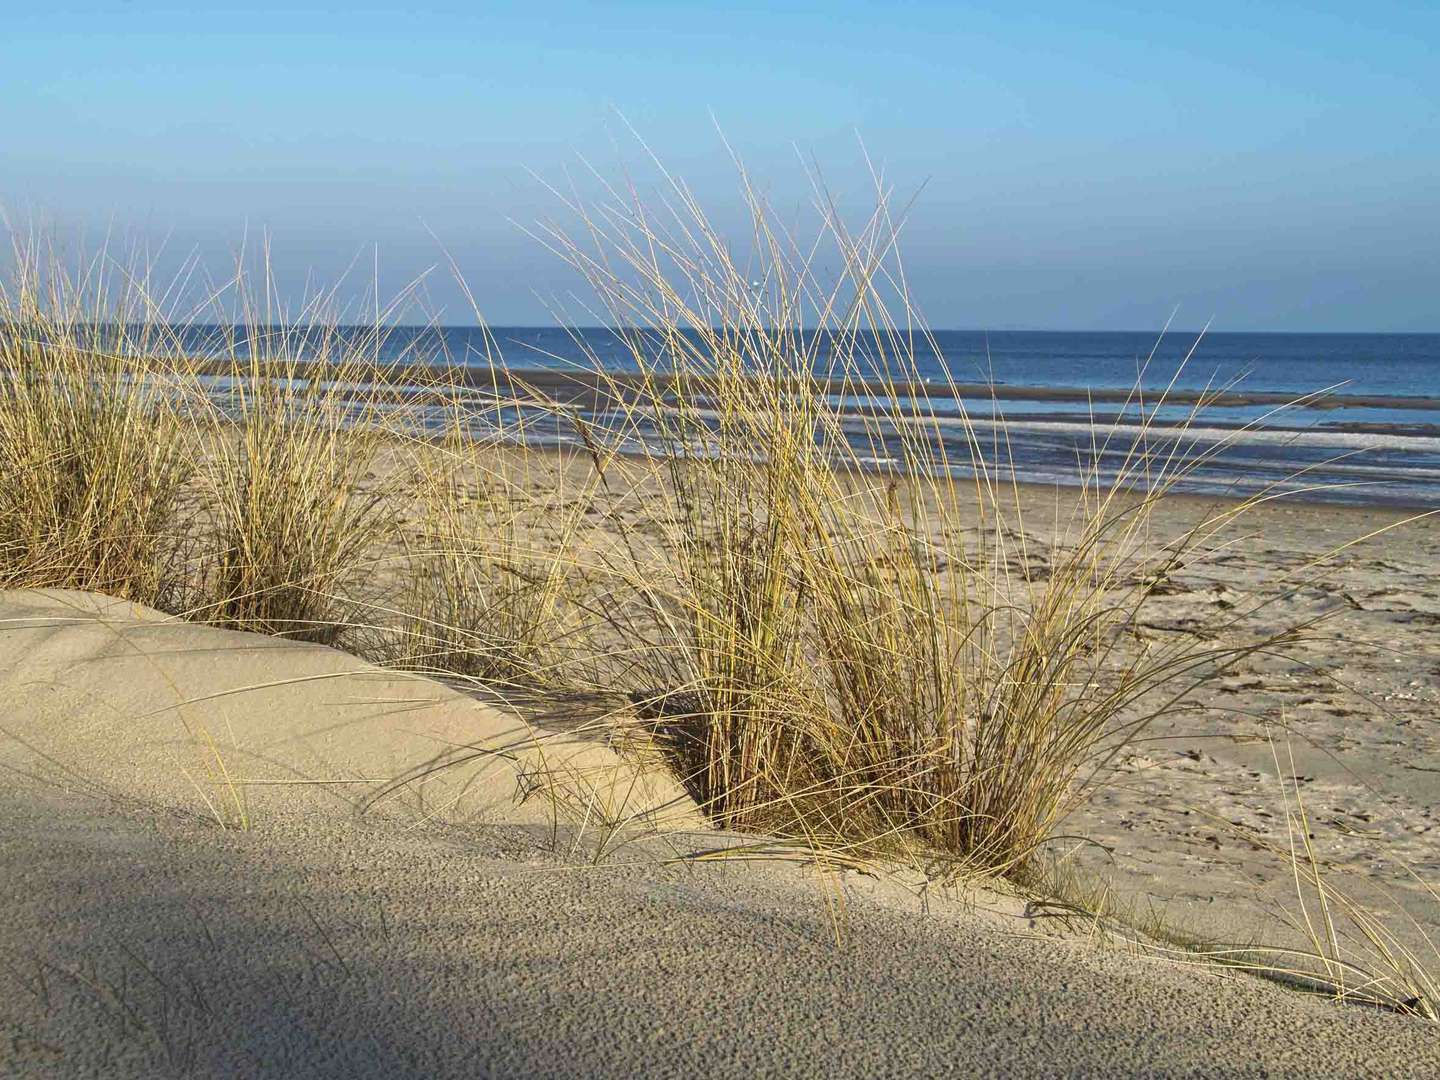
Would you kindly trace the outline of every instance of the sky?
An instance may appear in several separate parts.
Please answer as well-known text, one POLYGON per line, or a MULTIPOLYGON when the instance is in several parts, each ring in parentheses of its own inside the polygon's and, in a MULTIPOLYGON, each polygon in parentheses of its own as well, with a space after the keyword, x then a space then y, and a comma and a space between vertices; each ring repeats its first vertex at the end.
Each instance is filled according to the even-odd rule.
POLYGON ((1003 3, 564 3, 270 3, 0 0, 0 210, 16 231, 46 230, 81 248, 112 236, 217 267, 266 236, 282 292, 379 266, 382 294, 426 273, 429 313, 451 323, 473 319, 445 264, 453 258, 487 322, 540 325, 571 316, 575 275, 525 231, 566 213, 547 187, 590 165, 611 176, 645 161, 632 128, 726 228, 740 228, 731 144, 775 206, 807 205, 812 191, 801 159, 818 163, 842 207, 863 209, 871 195, 866 155, 912 205, 903 236, 904 262, 918 306, 935 329, 1156 329, 1178 308, 1177 325, 1225 330, 1437 332, 1440 316, 1440 4, 1132 3, 1003 3))

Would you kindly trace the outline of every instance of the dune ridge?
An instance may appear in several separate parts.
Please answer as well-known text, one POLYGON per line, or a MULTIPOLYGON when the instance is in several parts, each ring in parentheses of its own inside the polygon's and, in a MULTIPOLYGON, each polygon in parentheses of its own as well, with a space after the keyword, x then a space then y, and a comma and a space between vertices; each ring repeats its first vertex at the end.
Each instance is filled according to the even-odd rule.
POLYGON ((428 679, 385 670, 324 646, 188 623, 138 605, 95 594, 63 590, 0 592, 0 680, 7 703, 5 765, 42 780, 86 785, 134 801, 230 826, 250 824, 278 801, 317 811, 401 813, 452 822, 480 819, 532 825, 553 820, 558 809, 543 797, 528 797, 545 786, 614 821, 700 827, 702 821, 692 802, 664 772, 627 762, 604 744, 600 733, 545 731, 516 714, 428 679))
POLYGON ((461 1076, 538 1074, 892 1075, 917 1071, 1033 1075, 1076 1070, 1251 1075, 1322 1069, 1420 1076, 1440 1068, 1440 1046, 1430 1028, 1372 1010, 1337 1007, 1244 977, 1222 978, 1053 935, 1033 913, 908 893, 851 873, 819 874, 794 861, 676 861, 676 840, 693 822, 670 781, 628 766, 608 747, 576 737, 556 740, 548 764, 625 777, 626 809, 645 835, 596 864, 577 824, 514 796, 530 742, 517 742, 514 718, 430 681, 392 675, 329 649, 176 622, 142 608, 88 593, 11 591, 0 596, 6 712, 0 789, 0 867, 5 1027, 0 1069, 31 1075, 461 1076), (388 800, 363 815, 367 774, 394 777, 435 756, 435 744, 483 742, 522 749, 436 774, 422 798, 388 800), (247 829, 223 828, 208 753, 219 747, 232 777, 275 781, 246 787, 247 829))

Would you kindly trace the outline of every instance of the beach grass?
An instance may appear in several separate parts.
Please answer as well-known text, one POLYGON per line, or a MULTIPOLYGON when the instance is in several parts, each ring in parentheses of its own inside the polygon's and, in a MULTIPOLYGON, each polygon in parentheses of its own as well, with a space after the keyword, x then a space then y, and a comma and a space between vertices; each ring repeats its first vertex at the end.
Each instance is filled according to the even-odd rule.
POLYGON ((395 610, 399 620, 394 633, 375 658, 405 669, 510 688, 531 689, 563 681, 568 631, 575 629, 575 610, 568 592, 575 586, 571 549, 575 515, 552 501, 523 475, 493 468, 494 445, 471 435, 472 417, 446 419, 438 436, 415 446, 413 471, 416 524, 406 535, 401 592, 395 610), (559 521, 560 527, 548 544, 539 538, 532 526, 539 520, 559 521))
POLYGON ((630 190, 610 189, 596 206, 566 202, 579 228, 549 230, 543 238, 582 274, 639 378, 610 388, 625 419, 609 446, 591 446, 597 470, 619 489, 653 491, 645 537, 623 532, 603 563, 621 598, 603 612, 615 637, 640 644, 613 677, 630 679, 640 708, 669 734, 686 781, 717 822, 865 849, 900 851, 949 865, 955 874, 1020 874, 1123 746, 1141 737, 1150 722, 1254 652, 1286 647, 1304 628, 1240 634, 1233 645, 1191 638, 1137 651, 1125 639, 1168 572, 1199 559, 1246 511, 1242 501, 1172 537, 1154 533, 1151 512, 1196 463, 1182 451, 1185 430, 1148 427, 1164 396, 1144 403, 1142 428, 1111 477, 1081 470, 1081 497, 1044 565, 1033 559, 1014 474, 1004 464, 1002 423, 988 446, 964 412, 946 418, 898 389, 924 384, 915 358, 924 334, 895 254, 899 227, 883 201, 852 230, 818 190, 819 235, 797 243, 748 183, 743 187, 753 240, 742 261, 678 182, 658 209, 630 190), (833 405, 834 388, 889 386, 886 398, 858 417, 833 405), (816 271, 821 247, 841 273, 828 281, 816 271))
MULTIPOLYGON (((1077 464, 1076 492, 1039 546, 1006 454, 1003 418, 939 412, 926 397, 916 355, 927 339, 898 258, 899 223, 883 197, 854 222, 818 187, 815 234, 797 239, 747 181, 741 187, 751 240, 742 253, 723 238, 682 184, 656 203, 627 188, 608 188, 593 204, 566 197, 569 225, 543 229, 541 239, 577 270, 630 366, 623 378, 591 351, 585 376, 607 407, 603 425, 531 389, 512 371, 479 394, 444 370, 382 361, 383 319, 357 339, 319 302, 287 322, 236 284, 240 332, 214 338, 202 365, 184 351, 171 314, 133 283, 117 292, 65 273, 42 245, 21 249, 0 317, 0 581, 9 586, 103 591, 224 626, 341 645, 401 669, 495 689, 627 695, 642 728, 716 825, 791 840, 846 859, 904 861, 941 880, 1044 881, 1043 857, 1073 811, 1107 781, 1107 765, 1249 657, 1291 649, 1312 626, 1251 624, 1246 609, 1223 613, 1207 634, 1142 641, 1135 631, 1173 573, 1202 564, 1271 491, 1219 505, 1174 534, 1160 531, 1155 511, 1198 464, 1179 428, 1150 422, 1167 397, 1136 394, 1138 437, 1096 427, 1094 465, 1077 464), (571 433, 586 474, 574 487, 543 492, 548 457, 527 443, 522 418, 540 415, 571 433), (836 404, 837 387, 889 388, 859 413, 836 404)), ((1363 966, 1336 958, 1335 911, 1345 911, 1392 979, 1394 1006, 1425 1016, 1435 991, 1424 966, 1324 883, 1304 845, 1291 852, 1311 937, 1309 975, 1368 1001, 1341 979, 1363 966)))
POLYGON ((383 422, 375 416, 376 402, 356 398, 347 388, 363 375, 348 357, 330 358, 323 334, 319 356, 302 363, 281 332, 269 331, 265 350, 252 350, 238 365, 231 396, 208 426, 210 445, 202 475, 212 541, 201 570, 199 614, 206 620, 235 628, 333 643, 361 609, 344 595, 354 576, 395 528, 393 503, 384 489, 364 486, 379 451, 383 422))
POLYGON ((170 370, 149 360, 170 352, 170 330, 153 316, 148 296, 130 278, 104 273, 105 253, 73 269, 38 242, 16 248, 15 271, 0 287, 0 366, 5 376, 0 388, 0 583, 7 587, 69 587, 99 591, 150 604, 164 604, 176 582, 184 552, 181 526, 183 490, 193 477, 194 443, 179 415, 170 370))

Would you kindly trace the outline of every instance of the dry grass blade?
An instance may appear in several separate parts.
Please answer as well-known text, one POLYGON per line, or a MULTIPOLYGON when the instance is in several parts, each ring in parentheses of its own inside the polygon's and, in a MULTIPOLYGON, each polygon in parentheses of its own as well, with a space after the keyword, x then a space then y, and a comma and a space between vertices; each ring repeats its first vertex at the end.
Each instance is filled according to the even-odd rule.
MULTIPOLYGON (((1330 994, 1339 1002, 1375 1005, 1440 1023, 1440 947, 1414 919, 1392 901, 1394 910, 1380 914, 1339 885, 1334 875, 1327 871, 1315 845, 1314 830, 1297 782, 1285 779, 1297 775, 1292 749, 1286 744, 1288 773, 1272 738, 1271 746, 1280 784, 1286 830, 1286 849, 1294 885, 1294 904, 1281 914, 1308 947, 1283 949, 1266 946, 1247 951, 1242 963, 1251 969, 1330 994), (1425 948, 1416 951, 1392 926, 1395 917, 1408 921, 1425 948)), ((1431 900, 1440 908, 1440 892, 1409 871, 1431 900)))
POLYGON ((376 362, 384 326, 368 327, 362 335, 343 334, 317 301, 292 324, 270 325, 252 316, 242 326, 244 338, 228 340, 221 359, 228 381, 229 397, 212 398, 204 492, 211 515, 212 552, 203 575, 203 603, 196 608, 207 619, 237 628, 327 642, 336 640, 362 606, 344 595, 359 570, 396 528, 392 492, 385 482, 371 483, 380 453, 401 422, 387 409, 387 367, 376 362))
POLYGON ((440 437, 417 448, 416 490, 419 524, 408 538, 397 640, 387 661, 409 669, 517 688, 543 686, 559 680, 565 622, 574 623, 568 601, 573 513, 555 512, 524 474, 526 457, 497 455, 489 440, 477 441, 470 431, 473 415, 454 419, 440 437), (510 473, 495 467, 496 460, 514 465, 510 473))

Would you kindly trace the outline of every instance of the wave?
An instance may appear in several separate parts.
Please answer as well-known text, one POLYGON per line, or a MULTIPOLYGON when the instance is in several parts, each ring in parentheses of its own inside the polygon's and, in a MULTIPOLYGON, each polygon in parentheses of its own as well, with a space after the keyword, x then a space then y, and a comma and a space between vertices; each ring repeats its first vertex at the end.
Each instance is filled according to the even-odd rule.
POLYGON ((1283 445, 1298 443, 1342 449, 1393 449, 1413 453, 1440 453, 1440 437, 1394 433, 1336 431, 1331 429, 1301 429, 1232 428, 1214 426, 1158 427, 1139 424, 1092 424, 1086 421, 990 420, 938 417, 931 420, 898 418, 905 423, 933 423, 937 426, 979 430, 1001 430, 1012 434, 1018 432, 1047 432, 1059 434, 1090 433, 1100 436, 1111 433, 1136 439, 1143 437, 1152 442, 1180 440, 1211 443, 1283 445))

